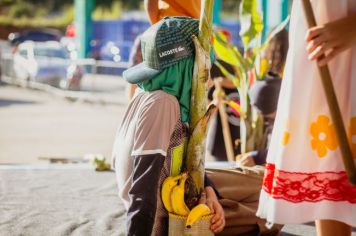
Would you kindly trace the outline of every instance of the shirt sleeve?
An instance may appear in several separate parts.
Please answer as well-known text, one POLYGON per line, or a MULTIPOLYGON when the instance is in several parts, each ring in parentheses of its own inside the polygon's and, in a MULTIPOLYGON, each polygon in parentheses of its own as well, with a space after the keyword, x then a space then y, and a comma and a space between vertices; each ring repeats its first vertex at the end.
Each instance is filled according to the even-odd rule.
POLYGON ((180 114, 179 109, 178 101, 171 99, 164 99, 160 98, 146 105, 142 109, 142 113, 139 115, 135 131, 134 140, 133 150, 131 154, 132 156, 143 155, 160 154, 166 156, 170 141, 170 138, 179 119, 180 114))

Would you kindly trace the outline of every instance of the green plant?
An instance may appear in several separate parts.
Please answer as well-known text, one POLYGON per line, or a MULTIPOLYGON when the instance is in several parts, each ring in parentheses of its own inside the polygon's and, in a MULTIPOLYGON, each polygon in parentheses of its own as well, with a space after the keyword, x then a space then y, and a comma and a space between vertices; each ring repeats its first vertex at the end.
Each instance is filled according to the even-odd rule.
POLYGON ((35 13, 35 7, 34 5, 27 2, 22 2, 22 4, 15 5, 11 7, 8 13, 9 16, 13 18, 23 17, 24 16, 29 17, 33 17, 35 13))
POLYGON ((95 170, 98 171, 107 171, 111 170, 111 166, 110 164, 106 162, 106 158, 102 155, 98 154, 99 155, 95 155, 93 160, 92 161, 93 165, 95 166, 95 170))
POLYGON ((281 30, 285 27, 289 20, 289 17, 272 31, 265 42, 261 46, 260 39, 260 35, 263 28, 263 23, 257 8, 257 0, 242 0, 240 7, 240 11, 241 29, 240 33, 244 46, 244 53, 242 54, 229 40, 226 34, 219 32, 214 35, 214 48, 218 58, 234 66, 235 70, 235 74, 229 73, 221 64, 217 63, 217 65, 228 79, 232 80, 238 91, 240 96, 240 111, 241 153, 245 153, 251 151, 260 149, 264 145, 265 141, 263 137, 263 117, 251 106, 248 94, 249 87, 253 83, 255 79, 263 79, 265 75, 263 74, 257 73, 258 70, 256 65, 259 65, 256 59, 263 49, 264 50, 272 38, 281 30))
POLYGON ((120 16, 122 12, 122 2, 120 1, 112 1, 110 7, 109 7, 105 5, 100 5, 96 7, 92 14, 93 21, 94 20, 109 20, 118 19, 120 16))
MULTIPOLYGON (((22 15, 18 17, 14 17, 9 15, 0 15, 0 25, 10 25, 18 27, 28 27, 32 28, 45 27, 61 29, 65 28, 69 24, 73 21, 74 17, 74 10, 72 5, 65 5, 62 12, 54 17, 49 17, 47 12, 44 8, 40 7, 35 11, 33 11, 34 16, 30 16, 22 15)), ((12 10, 12 7, 8 9, 12 10)))

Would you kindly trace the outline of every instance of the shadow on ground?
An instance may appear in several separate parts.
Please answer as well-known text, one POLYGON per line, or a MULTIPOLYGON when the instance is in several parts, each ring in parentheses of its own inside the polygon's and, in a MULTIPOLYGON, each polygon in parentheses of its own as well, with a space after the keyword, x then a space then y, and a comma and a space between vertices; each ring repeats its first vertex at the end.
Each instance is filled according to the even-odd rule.
POLYGON ((35 104, 38 102, 24 100, 10 99, 0 99, 0 107, 15 105, 30 105, 35 104))

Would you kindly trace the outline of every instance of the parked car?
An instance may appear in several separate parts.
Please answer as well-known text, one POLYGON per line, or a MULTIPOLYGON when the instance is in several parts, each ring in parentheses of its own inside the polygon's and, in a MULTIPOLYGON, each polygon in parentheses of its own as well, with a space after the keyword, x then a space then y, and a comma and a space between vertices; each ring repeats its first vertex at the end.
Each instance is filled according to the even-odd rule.
POLYGON ((65 89, 76 90, 80 90, 80 84, 83 73, 83 70, 70 59, 67 51, 60 43, 55 41, 39 42, 28 41, 18 45, 17 49, 14 53, 13 62, 14 73, 16 78, 25 80, 38 82, 47 84, 65 89))
POLYGON ((10 33, 8 37, 8 39, 12 46, 14 46, 18 45, 23 42, 28 41, 42 42, 51 41, 60 41, 62 34, 60 31, 53 29, 37 29, 33 30, 30 30, 22 32, 18 32, 10 33))

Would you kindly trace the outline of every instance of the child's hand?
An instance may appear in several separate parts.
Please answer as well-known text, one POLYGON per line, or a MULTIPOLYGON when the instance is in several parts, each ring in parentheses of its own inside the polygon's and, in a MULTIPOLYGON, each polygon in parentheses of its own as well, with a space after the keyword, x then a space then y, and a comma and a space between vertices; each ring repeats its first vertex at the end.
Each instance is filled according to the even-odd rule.
POLYGON ((249 153, 240 154, 236 157, 236 161, 238 166, 241 167, 252 167, 256 165, 255 161, 254 160, 252 152, 247 152, 249 153))
POLYGON ((216 195, 212 187, 207 187, 206 186, 205 191, 207 195, 206 203, 209 207, 214 215, 211 220, 211 225, 210 229, 215 233, 218 233, 222 231, 225 225, 225 220, 224 211, 218 200, 216 195))
POLYGON ((341 52, 351 47, 356 43, 356 29, 355 25, 356 19, 356 14, 331 22, 321 26, 317 26, 312 28, 308 30, 305 38, 308 44, 306 49, 309 54, 308 59, 310 60, 314 60, 318 58, 323 54, 326 54, 325 58, 319 60, 318 63, 321 67, 325 65, 332 59, 341 52))

